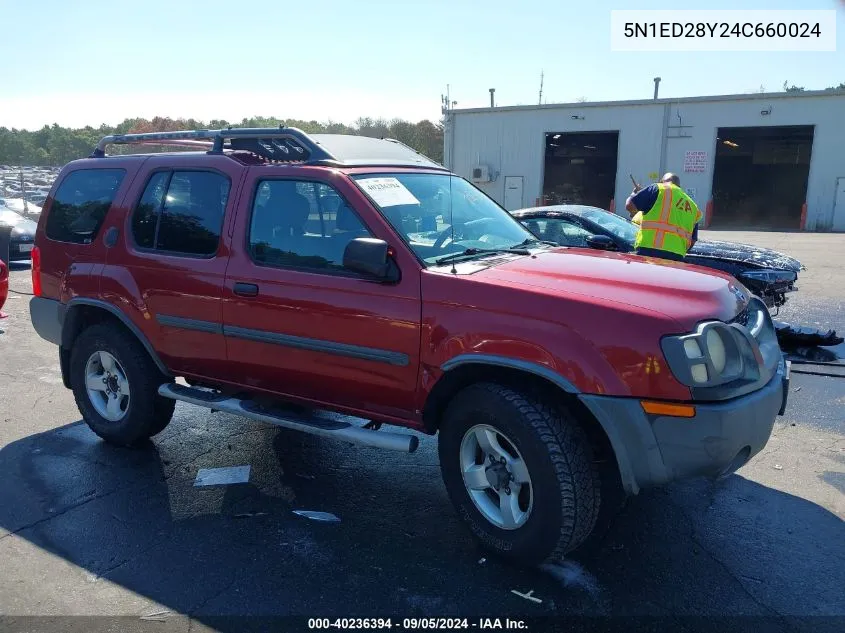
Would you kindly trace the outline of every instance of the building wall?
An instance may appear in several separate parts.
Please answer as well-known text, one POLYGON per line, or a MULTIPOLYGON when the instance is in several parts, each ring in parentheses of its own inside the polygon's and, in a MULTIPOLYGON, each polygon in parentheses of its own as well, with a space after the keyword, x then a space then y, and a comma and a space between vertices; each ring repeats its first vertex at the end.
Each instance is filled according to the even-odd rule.
POLYGON ((479 186, 500 203, 504 200, 504 181, 506 176, 524 177, 523 206, 532 206, 542 194, 545 139, 546 132, 576 132, 619 131, 619 140, 615 203, 620 210, 631 190, 630 173, 641 183, 648 182, 650 174, 672 171, 679 173, 684 189, 695 189, 695 198, 703 211, 711 196, 717 129, 721 127, 815 125, 807 195, 806 230, 845 230, 845 208, 842 204, 833 217, 837 177, 845 177, 845 117, 845 93, 805 93, 800 96, 782 94, 598 104, 580 104, 453 111, 449 114, 444 154, 447 166, 468 179, 474 166, 485 163, 497 177, 493 183, 479 186), (705 172, 700 173, 684 172, 684 158, 687 151, 707 152, 705 172))

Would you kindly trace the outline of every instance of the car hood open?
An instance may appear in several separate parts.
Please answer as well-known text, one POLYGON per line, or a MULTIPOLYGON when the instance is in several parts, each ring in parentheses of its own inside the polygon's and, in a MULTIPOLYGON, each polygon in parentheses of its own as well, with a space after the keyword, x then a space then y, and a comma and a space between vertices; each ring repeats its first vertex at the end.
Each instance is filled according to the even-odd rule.
POLYGON ((682 263, 639 256, 572 248, 550 250, 496 265, 476 274, 484 280, 506 285, 541 288, 562 295, 580 295, 660 313, 673 319, 686 327, 708 318, 730 320, 744 308, 749 299, 748 292, 729 276, 713 270, 682 263))
POLYGON ((757 267, 782 270, 789 270, 795 272, 802 270, 802 265, 797 259, 771 249, 746 244, 723 241, 712 241, 702 240, 696 242, 692 249, 687 253, 691 255, 747 264, 757 267))

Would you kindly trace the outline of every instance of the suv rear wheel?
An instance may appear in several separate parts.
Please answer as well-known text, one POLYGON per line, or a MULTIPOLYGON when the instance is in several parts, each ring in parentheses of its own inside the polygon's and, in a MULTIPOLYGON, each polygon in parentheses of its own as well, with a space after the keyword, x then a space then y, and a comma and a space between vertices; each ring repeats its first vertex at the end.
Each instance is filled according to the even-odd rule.
POLYGON ((86 423, 95 433, 108 442, 123 446, 136 444, 162 431, 171 420, 176 401, 158 396, 158 388, 165 380, 145 350, 132 335, 114 324, 100 323, 85 329, 75 341, 70 358, 70 381, 77 405, 86 423))
POLYGON ((518 563, 531 565, 558 560, 581 544, 593 530, 599 510, 601 485, 587 436, 563 405, 553 405, 499 384, 481 383, 464 388, 448 406, 439 434, 439 454, 442 474, 449 495, 459 514, 482 544, 495 553, 518 563))

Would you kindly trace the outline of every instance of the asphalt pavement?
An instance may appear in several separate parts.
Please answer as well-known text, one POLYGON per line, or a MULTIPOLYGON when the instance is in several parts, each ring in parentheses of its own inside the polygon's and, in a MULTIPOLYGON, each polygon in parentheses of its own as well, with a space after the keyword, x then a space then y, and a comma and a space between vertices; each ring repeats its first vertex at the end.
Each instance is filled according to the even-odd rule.
MULTIPOLYGON (((506 567, 477 548, 451 507, 440 478, 435 439, 424 437, 416 454, 403 455, 309 437, 224 414, 178 405, 171 426, 141 449, 119 449, 103 444, 81 421, 70 392, 61 385, 56 348, 38 338, 28 321, 28 296, 13 292, 4 310, 11 316, 0 322, 0 585, 0 630, 246 630, 261 623, 274 630, 307 630, 307 618, 392 618, 395 629, 408 617, 467 617, 470 628, 479 628, 480 618, 523 619, 530 631, 577 622, 653 626, 655 630, 843 631, 845 623, 845 379, 794 373, 786 416, 778 419, 770 444, 745 468, 721 481, 694 480, 643 493, 629 502, 598 550, 548 570, 506 567), (246 484, 195 487, 199 469, 250 466, 246 484), (316 521, 293 513, 299 509, 332 513, 338 521, 316 521)), ((832 271, 838 290, 796 293, 781 313, 845 331, 845 271, 832 271)), ((16 291, 30 291, 28 265, 12 264, 11 286, 16 291)), ((827 286, 810 275, 810 288, 827 286)))

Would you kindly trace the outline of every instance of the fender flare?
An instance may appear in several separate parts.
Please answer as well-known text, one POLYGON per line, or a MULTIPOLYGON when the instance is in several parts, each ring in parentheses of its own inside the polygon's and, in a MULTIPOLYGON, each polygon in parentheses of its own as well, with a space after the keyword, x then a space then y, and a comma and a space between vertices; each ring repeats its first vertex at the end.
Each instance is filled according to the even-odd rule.
POLYGON ((463 365, 478 364, 502 367, 519 370, 539 376, 555 384, 567 393, 576 394, 580 393, 574 384, 547 366, 502 356, 482 354, 461 354, 445 362, 440 368, 444 373, 463 365))
MULTIPOLYGON (((67 320, 68 312, 75 306, 89 306, 104 310, 108 312, 119 320, 133 335, 140 342, 152 359, 158 369, 167 377, 172 377, 172 375, 166 367, 147 338, 134 322, 121 310, 113 305, 102 300, 83 297, 75 297, 66 304, 65 320, 67 320)), ((68 340, 70 330, 63 326, 62 339, 62 348, 69 349, 71 341, 68 340)))

